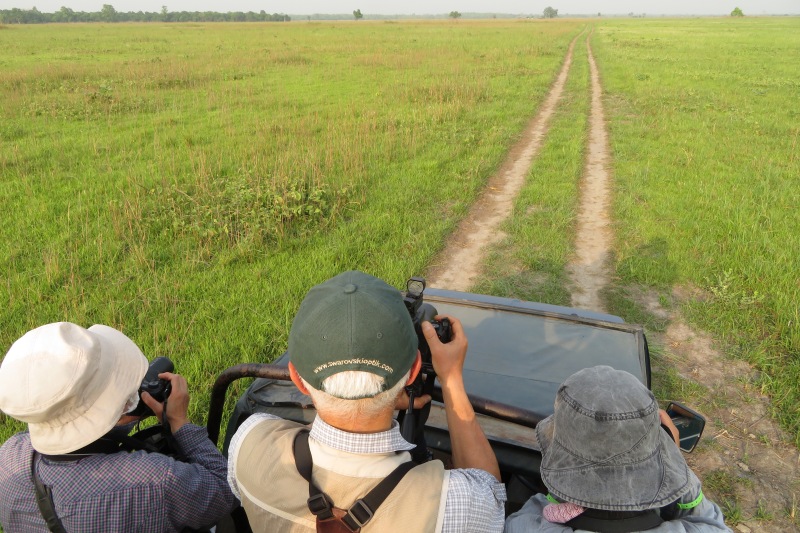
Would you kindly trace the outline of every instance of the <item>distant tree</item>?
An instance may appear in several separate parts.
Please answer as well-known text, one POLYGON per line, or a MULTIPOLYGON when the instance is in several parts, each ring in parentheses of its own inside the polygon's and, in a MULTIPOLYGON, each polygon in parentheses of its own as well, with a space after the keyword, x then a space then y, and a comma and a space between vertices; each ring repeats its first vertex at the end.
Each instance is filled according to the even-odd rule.
POLYGON ((100 12, 100 19, 104 22, 117 22, 117 12, 113 6, 109 4, 103 4, 102 8, 100 12))
POLYGON ((23 16, 23 23, 31 23, 36 24, 46 22, 44 15, 34 6, 31 10, 27 11, 22 10, 23 16))
POLYGON ((360 9, 357 9, 353 11, 353 15, 355 20, 359 20, 363 18, 363 15, 360 9))
POLYGON ((12 23, 16 23, 18 24, 25 23, 25 18, 23 9, 18 8, 12 8, 8 14, 5 18, 5 22, 12 23))
POLYGON ((558 10, 549 6, 544 9, 543 14, 544 18, 556 18, 558 15, 558 10))
POLYGON ((734 17, 743 17, 744 15, 743 11, 738 7, 737 7, 731 12, 731 16, 734 17))
POLYGON ((44 13, 35 8, 24 10, 17 8, 6 10, 0 9, 0 24, 23 24, 85 22, 155 22, 159 21, 178 22, 188 22, 192 21, 209 22, 250 21, 255 22, 265 21, 278 22, 292 20, 288 15, 276 13, 269 14, 262 10, 260 13, 248 12, 224 13, 210 12, 191 12, 185 11, 166 13, 166 5, 161 12, 119 12, 109 4, 104 4, 101 11, 93 12, 77 12, 65 6, 55 13, 44 13))
POLYGON ((75 12, 70 8, 62 6, 59 11, 53 14, 53 22, 74 22, 77 20, 75 12))
POLYGON ((462 16, 460 12, 456 11, 452 11, 449 13, 449 17, 453 19, 457 19, 461 17, 462 16))

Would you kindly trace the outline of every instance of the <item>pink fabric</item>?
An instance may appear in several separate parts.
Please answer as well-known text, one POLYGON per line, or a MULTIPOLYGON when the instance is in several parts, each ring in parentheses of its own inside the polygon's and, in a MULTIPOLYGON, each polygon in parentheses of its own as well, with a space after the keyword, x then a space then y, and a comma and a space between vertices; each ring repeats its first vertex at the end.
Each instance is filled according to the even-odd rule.
POLYGON ((552 523, 565 523, 578 516, 584 512, 584 508, 576 504, 568 502, 555 504, 549 504, 544 507, 543 514, 546 520, 552 523))

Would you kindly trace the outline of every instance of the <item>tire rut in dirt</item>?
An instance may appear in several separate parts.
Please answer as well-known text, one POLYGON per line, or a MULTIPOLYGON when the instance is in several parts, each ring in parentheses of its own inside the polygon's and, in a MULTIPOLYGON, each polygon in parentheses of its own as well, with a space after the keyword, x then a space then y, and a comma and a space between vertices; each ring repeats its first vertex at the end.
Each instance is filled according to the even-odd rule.
POLYGON ((604 311, 604 306, 599 292, 608 285, 610 278, 609 266, 610 250, 613 239, 609 211, 610 207, 610 173, 608 169, 610 158, 610 151, 602 101, 602 89, 598 70, 590 45, 591 33, 586 41, 591 80, 591 103, 589 123, 589 135, 586 158, 580 192, 580 204, 576 232, 574 258, 567 267, 572 283, 572 306, 597 311, 604 311))
POLYGON ((456 231, 448 239, 448 243, 443 251, 434 258, 427 274, 428 285, 458 291, 469 291, 480 273, 483 259, 488 246, 501 240, 504 236, 499 227, 511 214, 514 200, 523 186, 534 159, 539 152, 549 129, 549 122, 557 107, 571 66, 574 46, 580 35, 570 43, 563 65, 540 110, 525 129, 521 138, 510 151, 500 169, 490 178, 486 187, 456 231))

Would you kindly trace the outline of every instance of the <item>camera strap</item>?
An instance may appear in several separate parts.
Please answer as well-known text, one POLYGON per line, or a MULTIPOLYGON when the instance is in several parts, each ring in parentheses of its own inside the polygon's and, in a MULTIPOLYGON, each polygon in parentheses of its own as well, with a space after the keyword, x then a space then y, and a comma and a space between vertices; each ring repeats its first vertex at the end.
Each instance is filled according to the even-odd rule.
MULTIPOLYGON (((117 435, 112 438, 102 438, 70 454, 52 455, 46 455, 48 460, 59 462, 76 461, 91 455, 115 453, 125 449, 129 451, 145 448, 148 452, 156 450, 144 442, 125 435, 117 435)), ((31 465, 31 472, 36 494, 36 501, 40 512, 49 530, 54 533, 67 533, 56 512, 51 487, 45 485, 38 474, 38 462, 44 456, 34 449, 31 465)))
MULTIPOLYGON (((91 455, 117 453, 121 451, 134 451, 141 450, 151 453, 169 454, 167 447, 170 443, 163 435, 163 429, 159 426, 151 426, 133 436, 121 434, 109 434, 86 446, 69 454, 53 455, 43 455, 34 450, 31 466, 31 472, 36 494, 36 502, 49 530, 54 533, 66 533, 64 527, 56 513, 51 488, 45 485, 38 474, 38 461, 45 456, 49 461, 61 462, 76 461, 91 455)), ((176 460, 182 460, 179 455, 176 460)))
POLYGON ((309 484, 309 497, 307 502, 310 512, 316 516, 317 522, 317 531, 325 533, 357 533, 370 521, 379 507, 400 482, 406 474, 416 466, 412 461, 407 462, 400 465, 366 495, 354 503, 348 510, 337 508, 327 495, 314 485, 311 478, 313 463, 308 442, 309 433, 306 429, 296 435, 293 445, 296 466, 300 474, 309 484))
POLYGON ((38 474, 37 464, 41 456, 38 452, 34 450, 31 466, 31 471, 36 493, 36 502, 49 530, 54 533, 67 533, 56 512, 50 487, 45 486, 38 474))
MULTIPOLYGON (((36 501, 40 512, 46 523, 47 528, 53 533, 67 533, 55 509, 51 488, 45 485, 38 474, 38 462, 42 455, 38 452, 34 450, 31 465, 31 472, 36 494, 36 501)), ((55 460, 65 460, 69 457, 71 461, 80 458, 80 456, 48 456, 48 459, 59 457, 55 460)), ((195 530, 187 527, 182 529, 182 533, 190 533, 195 532, 204 533, 208 533, 208 529, 200 530, 195 530)))

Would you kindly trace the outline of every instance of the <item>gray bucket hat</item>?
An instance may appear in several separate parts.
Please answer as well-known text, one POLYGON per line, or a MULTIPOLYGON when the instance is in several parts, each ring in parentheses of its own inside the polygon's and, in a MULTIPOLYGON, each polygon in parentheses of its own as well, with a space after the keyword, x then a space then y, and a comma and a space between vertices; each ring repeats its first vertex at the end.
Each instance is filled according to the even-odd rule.
POLYGON ((553 496, 588 508, 617 511, 639 511, 661 507, 676 501, 691 488, 690 471, 678 447, 669 435, 660 428, 659 409, 654 395, 634 375, 605 366, 597 366, 574 373, 559 388, 554 406, 554 414, 537 424, 536 432, 542 450, 541 477, 553 496))

